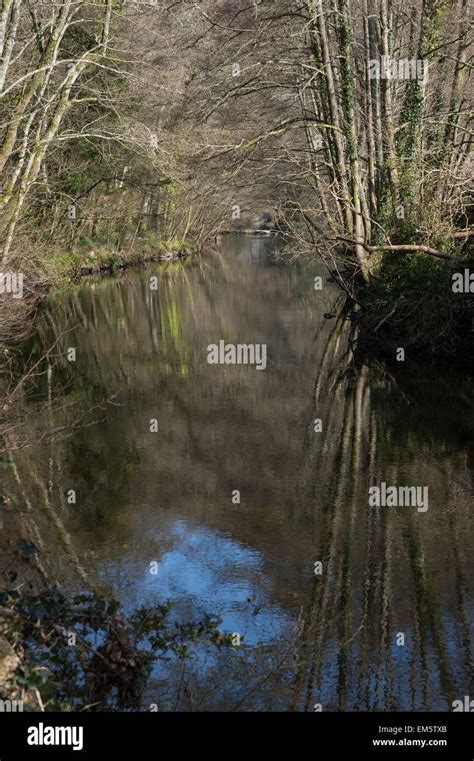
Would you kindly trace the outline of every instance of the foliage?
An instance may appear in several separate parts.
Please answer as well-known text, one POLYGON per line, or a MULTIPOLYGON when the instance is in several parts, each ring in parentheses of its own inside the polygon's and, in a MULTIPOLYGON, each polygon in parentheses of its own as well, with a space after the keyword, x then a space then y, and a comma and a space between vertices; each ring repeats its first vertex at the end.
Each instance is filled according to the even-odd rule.
POLYGON ((377 273, 361 294, 364 308, 358 313, 358 322, 364 329, 361 344, 363 348, 369 346, 387 349, 393 357, 394 346, 404 346, 410 352, 440 361, 446 361, 456 357, 460 364, 467 363, 473 346, 473 336, 471 318, 474 302, 472 294, 460 294, 452 292, 452 275, 454 271, 451 263, 442 260, 434 261, 426 257, 408 253, 384 257, 377 273))
POLYGON ((46 710, 82 709, 103 710, 127 710, 139 708, 143 688, 156 660, 163 657, 185 659, 193 643, 205 641, 219 647, 230 644, 230 638, 218 630, 220 619, 207 615, 198 621, 179 623, 170 621, 170 604, 141 607, 126 615, 116 599, 95 593, 68 594, 54 587, 36 593, 17 590, 3 591, 0 595, 0 632, 21 655, 21 663, 9 688, 9 695, 17 689, 38 690, 46 710))

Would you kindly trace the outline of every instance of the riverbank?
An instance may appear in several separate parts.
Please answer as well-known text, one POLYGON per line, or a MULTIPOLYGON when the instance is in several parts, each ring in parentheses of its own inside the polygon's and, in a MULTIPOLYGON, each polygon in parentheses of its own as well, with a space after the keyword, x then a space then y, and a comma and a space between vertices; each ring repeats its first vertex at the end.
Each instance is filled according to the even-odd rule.
POLYGON ((161 657, 183 664, 192 648, 204 644, 217 649, 233 645, 231 635, 220 632, 221 619, 205 614, 200 619, 179 623, 169 617, 171 605, 142 606, 126 613, 111 594, 100 595, 87 589, 75 594, 64 592, 54 585, 33 593, 3 579, 4 590, 0 595, 0 711, 18 712, 91 710, 114 711, 139 710, 144 689, 153 667, 161 657))
POLYGON ((52 282, 59 277, 69 277, 74 278, 79 276, 111 272, 118 269, 124 269, 150 262, 163 261, 169 261, 175 259, 183 259, 199 252, 198 244, 178 238, 171 241, 158 241, 151 243, 147 242, 142 245, 133 247, 125 251, 114 251, 108 248, 96 247, 69 252, 57 252, 50 257, 49 263, 44 260, 44 268, 47 275, 52 282))
POLYGON ((10 346, 25 339, 33 328, 37 312, 46 296, 51 293, 60 290, 86 276, 108 274, 154 262, 164 262, 184 260, 199 253, 199 247, 194 241, 176 238, 168 241, 146 241, 125 251, 114 251, 107 247, 93 246, 71 251, 54 250, 51 252, 13 258, 5 269, 16 274, 16 281, 21 275, 21 293, 10 293, 6 290, 0 302, 0 348, 4 362, 10 346))
POLYGON ((369 355, 382 358, 390 362, 399 362, 401 356, 432 364, 455 366, 472 372, 472 358, 474 350, 474 284, 469 285, 469 273, 474 277, 474 269, 469 269, 467 259, 465 264, 438 260, 418 254, 405 254, 397 258, 389 257, 384 260, 379 271, 369 282, 358 289, 357 296, 362 308, 357 312, 356 322, 358 329, 358 349, 364 356, 369 355))

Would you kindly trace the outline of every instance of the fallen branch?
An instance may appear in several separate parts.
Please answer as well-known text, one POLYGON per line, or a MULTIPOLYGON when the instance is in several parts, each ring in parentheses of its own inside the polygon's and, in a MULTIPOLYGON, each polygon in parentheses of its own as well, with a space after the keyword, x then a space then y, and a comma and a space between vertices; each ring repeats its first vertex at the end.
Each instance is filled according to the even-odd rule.
POLYGON ((362 240, 356 240, 338 235, 337 239, 355 245, 360 245, 367 251, 371 253, 379 251, 386 252, 411 252, 409 251, 425 253, 435 257, 451 261, 455 258, 447 253, 441 252, 426 245, 418 244, 379 245, 370 245, 362 240))
POLYGON ((446 253, 437 250, 425 245, 417 244, 386 245, 369 246, 365 244, 362 244, 365 249, 370 252, 382 251, 385 252, 411 252, 409 251, 425 253, 435 257, 447 260, 452 260, 455 258, 446 253))
POLYGON ((472 229, 469 229, 465 230, 459 231, 452 233, 451 237, 456 239, 468 237, 473 237, 474 235, 474 230, 472 229))

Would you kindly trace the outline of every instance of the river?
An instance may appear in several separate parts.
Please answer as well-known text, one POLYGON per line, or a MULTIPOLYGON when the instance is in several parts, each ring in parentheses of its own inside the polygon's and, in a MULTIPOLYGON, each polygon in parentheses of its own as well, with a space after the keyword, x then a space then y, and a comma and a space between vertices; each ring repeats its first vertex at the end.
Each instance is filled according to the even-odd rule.
POLYGON ((418 366, 408 350, 405 363, 355 362, 350 345, 350 320, 341 318, 341 294, 318 264, 280 261, 277 242, 259 237, 230 236, 217 249, 185 261, 151 265, 89 280, 49 299, 37 333, 24 349, 30 366, 38 360, 18 436, 30 444, 14 454, 21 485, 17 530, 39 548, 46 576, 69 586, 111 590, 126 608, 171 600, 176 620, 195 618, 205 612, 221 615, 223 631, 239 634, 240 646, 216 654, 196 645, 185 674, 173 658, 156 666, 143 697, 143 707, 158 706, 159 710, 451 710, 452 701, 474 693, 472 681, 473 562, 472 541, 474 393, 470 378, 418 366), (225 343, 266 346, 266 366, 208 363, 208 345, 225 343), (369 488, 381 484, 427 488, 427 505, 369 506, 369 488))

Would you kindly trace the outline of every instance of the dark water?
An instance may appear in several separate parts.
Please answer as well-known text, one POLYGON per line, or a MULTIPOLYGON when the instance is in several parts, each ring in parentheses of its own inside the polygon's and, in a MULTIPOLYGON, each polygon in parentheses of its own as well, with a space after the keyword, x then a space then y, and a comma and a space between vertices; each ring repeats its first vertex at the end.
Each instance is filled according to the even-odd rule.
POLYGON ((15 433, 39 442, 14 454, 23 506, 18 529, 39 547, 46 577, 68 584, 111 589, 127 607, 171 599, 175 616, 183 620, 208 612, 222 616, 222 630, 241 634, 242 645, 228 654, 196 647, 185 674, 173 660, 159 664, 147 688, 143 705, 186 710, 206 708, 312 710, 317 703, 325 710, 442 710, 473 692, 472 675, 473 568, 472 541, 474 394, 469 379, 420 369, 407 349, 407 361, 390 366, 355 364, 349 346, 349 321, 323 318, 340 312, 339 293, 317 266, 274 261, 267 239, 225 239, 221 250, 187 262, 160 265, 85 284, 51 301, 38 335, 28 350, 31 361, 53 344, 49 357, 38 365, 33 395, 26 404, 25 430, 15 433), (267 344, 267 367, 207 364, 207 346, 222 339, 229 343, 267 344), (383 481, 390 485, 428 487, 429 509, 420 512, 416 506, 369 507, 369 488, 383 481), (323 290, 314 290, 314 276, 323 275, 323 290), (76 348, 76 362, 67 361, 67 349, 76 348), (158 290, 149 289, 151 276, 158 277, 158 290), (67 502, 70 489, 76 491, 76 505, 67 502), (321 419, 322 432, 314 432, 314 419, 321 419), (151 419, 158 420, 158 432, 150 432, 151 419), (231 497, 239 490, 240 505, 231 497))

